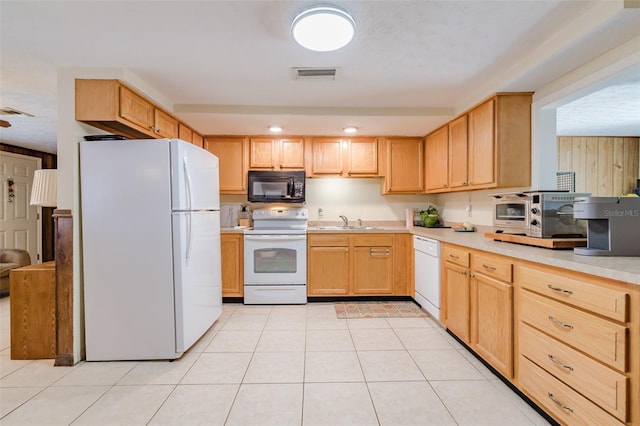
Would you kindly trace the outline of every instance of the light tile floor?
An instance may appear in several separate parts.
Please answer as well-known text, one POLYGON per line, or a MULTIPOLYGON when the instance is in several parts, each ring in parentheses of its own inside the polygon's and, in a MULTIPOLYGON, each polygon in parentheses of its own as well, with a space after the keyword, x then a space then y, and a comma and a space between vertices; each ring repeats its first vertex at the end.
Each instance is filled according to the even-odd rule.
POLYGON ((180 359, 175 361, 111 362, 84 362, 72 367, 53 367, 53 360, 18 361, 10 359, 9 297, 0 300, 0 424, 4 425, 278 425, 510 425, 548 425, 546 421, 516 395, 430 318, 337 319, 332 303, 302 306, 248 306, 225 303, 222 318, 180 359))

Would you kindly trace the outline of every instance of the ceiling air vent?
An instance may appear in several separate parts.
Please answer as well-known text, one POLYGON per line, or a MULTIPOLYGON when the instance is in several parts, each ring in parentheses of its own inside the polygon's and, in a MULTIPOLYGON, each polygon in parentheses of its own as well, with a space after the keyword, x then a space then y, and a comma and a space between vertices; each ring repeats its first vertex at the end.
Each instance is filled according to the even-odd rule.
POLYGON ((339 72, 339 68, 335 67, 313 68, 293 67, 294 79, 322 79, 335 80, 337 77, 339 72))
POLYGON ((33 115, 22 111, 20 111, 10 107, 1 107, 0 110, 0 115, 23 115, 31 117, 35 117, 33 115))

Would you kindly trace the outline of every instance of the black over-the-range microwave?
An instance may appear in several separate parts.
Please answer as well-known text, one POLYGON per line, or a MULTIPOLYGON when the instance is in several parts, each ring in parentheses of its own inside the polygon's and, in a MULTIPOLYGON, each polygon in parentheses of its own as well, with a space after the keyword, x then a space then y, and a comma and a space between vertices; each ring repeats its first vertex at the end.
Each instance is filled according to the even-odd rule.
POLYGON ((305 171, 248 171, 248 201, 258 203, 301 203, 305 202, 305 171))

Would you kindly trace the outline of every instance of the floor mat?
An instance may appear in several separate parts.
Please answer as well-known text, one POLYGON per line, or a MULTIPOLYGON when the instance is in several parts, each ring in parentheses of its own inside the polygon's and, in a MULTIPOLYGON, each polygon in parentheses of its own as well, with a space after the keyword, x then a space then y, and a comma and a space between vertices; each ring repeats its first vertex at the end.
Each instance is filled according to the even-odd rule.
POLYGON ((429 317, 429 314, 422 310, 418 305, 413 302, 407 301, 399 302, 334 302, 336 314, 338 319, 353 318, 386 318, 401 317, 405 318, 418 317, 429 317))

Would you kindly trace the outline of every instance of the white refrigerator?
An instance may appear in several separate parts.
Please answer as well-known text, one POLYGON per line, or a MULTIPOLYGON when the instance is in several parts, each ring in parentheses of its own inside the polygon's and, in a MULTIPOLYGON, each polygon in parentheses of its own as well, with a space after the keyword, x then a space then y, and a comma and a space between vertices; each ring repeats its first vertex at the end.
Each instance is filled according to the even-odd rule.
POLYGON ((220 246, 219 167, 217 157, 198 147, 180 140, 156 140, 89 141, 80 143, 81 228, 86 356, 87 361, 165 359, 177 359, 208 330, 222 313, 220 246))

